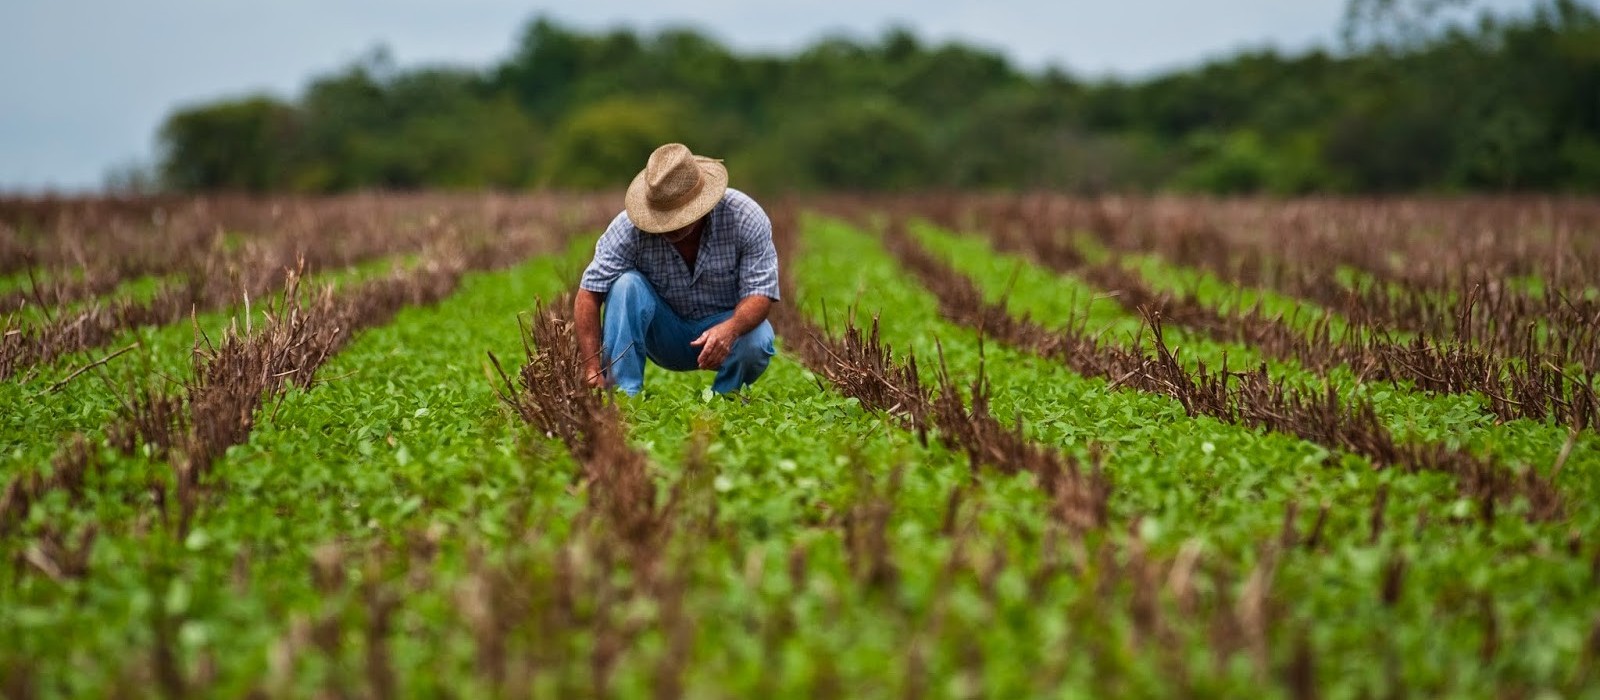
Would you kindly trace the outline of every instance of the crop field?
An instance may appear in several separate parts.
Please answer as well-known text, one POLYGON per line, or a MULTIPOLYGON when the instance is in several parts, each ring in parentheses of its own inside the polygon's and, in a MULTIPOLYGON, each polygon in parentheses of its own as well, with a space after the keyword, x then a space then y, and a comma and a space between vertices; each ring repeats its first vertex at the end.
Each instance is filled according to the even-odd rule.
POLYGON ((769 199, 785 297, 773 313, 780 349, 765 377, 738 397, 713 396, 708 373, 649 372, 645 393, 633 398, 584 389, 569 295, 620 195, 426 195, 301 198, 0 199, 0 695, 7 697, 203 696, 718 697, 1597 697, 1600 686, 1600 202, 1557 198, 1234 200, 975 195, 769 199))

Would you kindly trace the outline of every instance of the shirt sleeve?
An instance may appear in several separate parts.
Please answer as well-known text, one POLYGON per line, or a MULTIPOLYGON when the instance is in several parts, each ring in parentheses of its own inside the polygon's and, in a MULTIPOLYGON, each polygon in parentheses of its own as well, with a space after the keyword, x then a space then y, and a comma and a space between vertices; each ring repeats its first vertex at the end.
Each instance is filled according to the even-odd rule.
POLYGON ((635 256, 638 237, 624 212, 613 221, 597 242, 594 257, 583 273, 580 283, 582 289, 601 294, 607 293, 615 280, 624 273, 636 269, 635 256))
POLYGON ((740 276, 739 299, 757 295, 765 296, 775 301, 780 300, 780 291, 777 253, 773 240, 772 224, 765 212, 752 201, 749 210, 745 212, 739 227, 739 242, 740 276))

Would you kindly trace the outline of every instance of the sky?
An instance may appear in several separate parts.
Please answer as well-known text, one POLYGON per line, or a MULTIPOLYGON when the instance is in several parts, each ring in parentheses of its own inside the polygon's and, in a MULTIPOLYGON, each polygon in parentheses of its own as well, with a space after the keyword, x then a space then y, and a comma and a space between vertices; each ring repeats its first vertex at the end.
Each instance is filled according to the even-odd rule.
MULTIPOLYGON (((583 31, 628 26, 645 31, 665 26, 692 26, 739 50, 788 52, 833 33, 873 38, 890 26, 904 26, 928 41, 959 40, 999 50, 1026 69, 1055 65, 1081 77, 1148 75, 1248 48, 1275 47, 1291 51, 1335 43, 1346 0, 817 0, 774 2, 747 0, 680 0, 670 3, 617 0, 585 0, 558 4, 493 0, 5 0, 0 3, 0 192, 82 191, 99 187, 110 168, 154 161, 158 126, 175 108, 219 98, 262 92, 293 99, 312 77, 337 70, 383 44, 402 67, 424 64, 485 66, 507 56, 525 24, 541 14, 583 31)), ((1534 0, 1484 0, 1480 4, 1500 9, 1526 9, 1534 0)))

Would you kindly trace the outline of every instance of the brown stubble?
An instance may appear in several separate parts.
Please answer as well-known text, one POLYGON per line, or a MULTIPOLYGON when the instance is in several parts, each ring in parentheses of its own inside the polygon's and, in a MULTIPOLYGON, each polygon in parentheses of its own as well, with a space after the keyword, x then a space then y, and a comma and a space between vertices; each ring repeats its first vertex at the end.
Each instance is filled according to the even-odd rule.
POLYGON ((1454 475, 1460 493, 1479 502, 1482 520, 1492 523, 1497 509, 1520 497, 1528 501, 1527 517, 1535 522, 1561 519, 1564 511, 1559 493, 1550 478, 1531 470, 1516 471, 1483 457, 1437 443, 1401 444, 1384 424, 1370 400, 1342 400, 1330 385, 1321 390, 1304 389, 1268 375, 1265 365, 1250 371, 1231 371, 1226 365, 1213 371, 1202 362, 1191 372, 1166 342, 1163 331, 1164 319, 1156 309, 1142 308, 1148 330, 1148 346, 1143 336, 1132 349, 1103 344, 1083 328, 1070 325, 1051 331, 1025 318, 997 322, 992 319, 1009 315, 1003 303, 988 303, 970 279, 921 247, 903 228, 892 225, 885 237, 886 245, 938 300, 943 316, 1014 347, 1062 363, 1083 376, 1103 378, 1114 385, 1164 395, 1178 401, 1189 416, 1206 415, 1228 422, 1290 434, 1333 449, 1363 455, 1377 468, 1397 468, 1413 471, 1436 471, 1454 475))
MULTIPOLYGON (((1455 214, 1450 207, 1410 206, 1404 202, 1262 204, 1163 199, 1080 200, 1048 196, 1004 197, 996 196, 886 202, 895 220, 920 216, 952 229, 985 232, 998 248, 1026 255, 1060 273, 1081 276, 1127 309, 1157 308, 1169 322, 1225 342, 1246 342, 1270 357, 1295 361, 1320 374, 1342 364, 1364 381, 1411 382, 1424 392, 1482 393, 1490 411, 1503 420, 1549 418, 1562 425, 1600 430, 1594 410, 1596 363, 1600 358, 1600 302, 1583 298, 1583 286, 1593 279, 1566 275, 1567 286, 1543 297, 1506 285, 1503 276, 1551 270, 1539 261, 1566 261, 1564 272, 1600 266, 1600 246, 1529 253, 1526 236, 1471 237, 1467 246, 1447 236, 1421 239, 1406 227, 1477 231, 1483 221, 1529 222, 1514 201, 1463 203, 1472 214, 1455 214), (1327 310, 1304 329, 1263 313, 1258 305, 1221 313, 1188 294, 1158 295, 1123 263, 1129 254, 1157 254, 1173 263, 1203 269, 1242 286, 1270 288, 1319 303, 1327 310), (1340 265, 1392 267, 1387 259, 1395 242, 1414 247, 1410 253, 1428 263, 1425 271, 1387 279, 1387 286, 1347 287, 1339 281, 1340 265), (1070 235, 1088 232, 1112 253, 1106 262, 1088 263, 1070 235), (1337 311, 1348 324, 1340 333, 1331 331, 1331 314, 1337 311), (1313 227, 1308 212, 1329 218, 1313 227)), ((1600 230, 1594 212, 1570 202, 1565 210, 1547 214, 1563 226, 1600 230)), ((1582 236, 1567 235, 1566 241, 1580 244, 1582 236)))
MULTIPOLYGON (((975 476, 981 466, 992 466, 1004 473, 1027 472, 1034 474, 1055 504, 1054 512, 1061 522, 1075 529, 1092 529, 1104 526, 1111 486, 1097 463, 1087 469, 1074 457, 1034 444, 1024 437, 1020 425, 1007 427, 989 412, 987 379, 980 373, 966 398, 941 364, 938 389, 924 387, 913 354, 897 361, 892 350, 881 342, 876 317, 868 329, 862 329, 851 314, 837 337, 809 320, 790 303, 774 313, 774 325, 787 350, 795 352, 800 362, 843 394, 858 399, 863 407, 893 416, 925 442, 932 428, 945 444, 968 455, 975 476)), ((775 209, 774 229, 780 252, 785 298, 796 299, 787 261, 796 254, 798 218, 791 207, 775 209)), ((1004 314, 983 317, 998 324, 1011 321, 1004 314)))
MULTIPOLYGON (((545 580, 549 593, 531 601, 514 593, 521 585, 475 584, 472 625, 480 647, 480 666, 490 670, 497 688, 528 688, 536 671, 554 673, 563 693, 587 692, 602 696, 610 693, 613 673, 643 636, 654 629, 664 637, 665 648, 655 664, 656 697, 681 697, 685 677, 696 642, 696 622, 684 607, 693 547, 683 537, 720 535, 711 480, 715 472, 704 457, 709 435, 701 428, 692 437, 682 474, 662 498, 649 457, 628 443, 625 421, 614 399, 584 381, 588 358, 580 355, 571 317, 570 293, 547 305, 540 303, 523 329, 526 361, 512 380, 497 357, 489 356, 500 377, 499 398, 536 433, 562 442, 579 465, 578 482, 588 495, 586 506, 565 542, 558 544, 555 577, 545 580), (507 673, 510 639, 521 631, 491 620, 539 621, 539 635, 548 640, 529 651, 528 672, 507 673), (586 685, 571 675, 572 665, 584 660, 571 655, 573 639, 590 636, 586 685), (621 612, 640 602, 648 602, 659 612, 652 619, 624 616, 621 612)), ((483 567, 473 580, 495 582, 507 579, 491 567, 483 567)))
MULTIPOLYGON (((258 308, 263 318, 234 323, 216 340, 197 334, 193 375, 175 394, 139 387, 108 431, 108 445, 129 455, 148 445, 156 459, 165 459, 173 470, 168 478, 153 473, 148 483, 158 516, 180 540, 187 535, 199 510, 210 500, 226 494, 226 483, 213 473, 215 464, 230 446, 246 440, 264 408, 282 400, 291 385, 309 390, 316 381, 318 369, 362 329, 385 323, 403 308, 431 304, 449 295, 472 266, 501 267, 565 243, 568 236, 593 226, 593 213, 552 211, 550 221, 518 224, 519 233, 467 250, 445 241, 429 246, 418 265, 339 289, 327 286, 303 291, 298 268, 289 272, 281 292, 258 308)), ((364 684, 372 696, 392 696, 400 681, 389 648, 405 590, 377 582, 385 562, 405 556, 379 544, 365 557, 351 557, 345 544, 334 543, 317 550, 312 572, 316 587, 328 596, 351 600, 313 619, 297 618, 274 654, 275 671, 265 687, 283 693, 283 678, 307 650, 338 660, 346 651, 345 630, 355 618, 362 627, 364 644, 359 676, 341 671, 329 677, 327 691, 341 696, 364 684), (369 568, 358 589, 342 594, 350 584, 347 569, 358 564, 369 568)), ((14 523, 46 489, 63 489, 76 502, 83 476, 103 467, 98 452, 79 436, 74 448, 61 453, 50 476, 22 473, 9 484, 0 522, 14 523)), ((157 639, 149 657, 130 667, 129 675, 157 680, 168 694, 185 695, 209 687, 212 664, 204 655, 186 670, 172 635, 182 620, 158 615, 150 621, 157 639)), ((73 554, 87 551, 95 533, 78 536, 76 549, 42 548, 54 569, 63 561, 76 576, 87 571, 87 558, 73 554)), ((424 569, 413 560, 406 585, 418 590, 428 585, 424 569)), ((35 540, 46 545, 63 541, 55 523, 47 523, 35 540)), ((422 538, 411 548, 414 553, 438 549, 422 538)), ((248 571, 249 559, 240 559, 234 568, 248 571)))
MULTIPOLYGON (((562 441, 582 468, 582 482, 589 488, 589 512, 646 560, 658 551, 667 514, 657 495, 647 456, 628 444, 621 411, 608 397, 584 381, 588 359, 580 355, 571 317, 572 298, 569 293, 548 305, 540 304, 523 334, 527 361, 518 373, 515 384, 501 371, 500 400, 514 410, 534 430, 562 441)), ((491 359, 498 368, 501 362, 491 354, 491 359)))
MULTIPOLYGON (((942 441, 969 456, 976 476, 980 467, 1033 474, 1048 496, 1053 524, 1071 536, 1067 546, 1079 553, 1070 564, 1047 555, 1027 577, 1036 591, 1060 576, 1078 579, 1088 590, 1067 613, 1084 646, 1073 651, 1108 658, 1125 653, 1110 648, 1124 642, 1162 656, 1178 687, 1184 687, 1188 662, 1175 653, 1180 628, 1208 630, 1219 668, 1234 654, 1248 650, 1264 681, 1275 674, 1270 641, 1286 634, 1271 589, 1277 549, 1270 544, 1266 561, 1240 590, 1235 576, 1219 563, 1203 567, 1199 550, 1187 547, 1175 556, 1151 554, 1139 534, 1137 513, 1125 535, 1108 532, 1110 488, 1098 455, 1087 470, 1075 458, 1025 439, 1021 424, 1007 427, 989 412, 989 384, 981 368, 965 398, 943 362, 937 389, 925 389, 914 380, 913 360, 897 361, 874 330, 863 331, 849 318, 839 338, 815 326, 790 307, 776 324, 786 345, 814 348, 795 353, 811 371, 830 380, 833 387, 924 435, 933 426, 942 441), (1135 637, 1122 641, 1106 622, 1110 610, 1128 614, 1136 623, 1135 637), (1211 594, 1200 596, 1195 579, 1197 570, 1212 576, 1211 594)), ((973 580, 993 603, 998 575, 1010 565, 1003 552, 981 550, 973 539, 972 517, 958 487, 947 500, 944 532, 954 540, 948 565, 940 577, 933 609, 920 637, 947 638, 963 636, 946 618, 947 597, 958 579, 973 580)), ((987 329, 1031 334, 1033 326, 1000 310, 962 306, 951 310, 987 329)), ((791 210, 777 209, 773 218, 782 261, 796 254, 796 221, 791 210)), ((914 677, 927 666, 929 650, 914 642, 905 667, 907 697, 925 692, 914 677)), ((977 679, 986 661, 976 645, 958 645, 957 660, 963 674, 977 679)), ((1038 334, 1047 345, 1076 348, 1095 347, 1094 341, 1038 334)), ((1301 677, 1315 672, 1315 659, 1308 648, 1291 660, 1301 677)), ((884 574, 881 564, 864 567, 868 582, 884 574)), ((1150 361, 1125 357, 1131 369, 1149 370, 1150 361)), ((1099 690, 1110 695, 1127 690, 1110 683, 1099 690)), ((967 289, 962 299, 980 299, 975 289, 967 289)), ((1059 676, 1061 669, 1044 669, 1044 676, 1059 676)), ((1072 355, 1091 361, 1096 355, 1081 352, 1072 355)), ((791 565, 804 560, 796 553, 791 565)))
MULTIPOLYGON (((469 248, 459 244, 461 234, 446 232, 456 226, 434 221, 429 225, 441 239, 427 246, 418 264, 338 289, 328 285, 302 290, 303 263, 282 271, 277 294, 255 301, 262 318, 235 319, 219 338, 212 339, 196 328, 192 375, 175 390, 140 385, 117 389, 127 394, 120 412, 106 428, 108 446, 130 457, 147 445, 153 458, 170 462, 170 475, 152 474, 146 483, 157 513, 180 539, 187 535, 193 518, 207 496, 223 487, 210 478, 213 464, 232 446, 246 441, 264 407, 280 403, 290 387, 312 388, 318 369, 361 330, 385 323, 403 308, 434 303, 451 294, 468 269, 494 269, 564 245, 570 237, 595 225, 597 210, 581 200, 567 207, 546 203, 523 211, 543 217, 539 221, 501 222, 508 236, 482 239, 469 248)), ((63 487, 72 495, 79 476, 100 469, 102 458, 97 448, 86 444, 59 453, 48 476, 27 469, 12 478, 0 500, 0 533, 22 523, 31 507, 47 491, 63 487)))
MULTIPOLYGON (((21 257, 52 270, 55 277, 4 296, 0 315, 24 304, 42 304, 48 309, 87 298, 140 275, 163 276, 167 281, 148 300, 112 299, 68 313, 57 310, 42 324, 22 324, 8 317, 0 326, 0 379, 8 378, 66 355, 98 347, 135 327, 172 323, 196 313, 221 309, 245 299, 263 299, 281 290, 286 268, 313 275, 386 257, 454 250, 469 269, 494 269, 546 248, 549 230, 585 229, 604 224, 603 197, 465 195, 355 195, 335 198, 277 197, 131 201, 70 200, 49 205, 28 201, 0 201, 0 220, 38 221, 53 233, 40 240, 11 244, 34 247, 21 257)), ((14 227, 0 227, 0 239, 16 236, 14 227)))

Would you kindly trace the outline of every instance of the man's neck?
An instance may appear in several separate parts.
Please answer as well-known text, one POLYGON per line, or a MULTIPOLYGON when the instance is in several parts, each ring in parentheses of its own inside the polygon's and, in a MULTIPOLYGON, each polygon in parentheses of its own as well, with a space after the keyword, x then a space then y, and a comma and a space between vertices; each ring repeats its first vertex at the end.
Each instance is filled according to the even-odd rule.
POLYGON ((683 239, 672 244, 683 259, 688 269, 692 272, 695 268, 698 250, 704 231, 704 219, 696 226, 695 230, 683 239))

